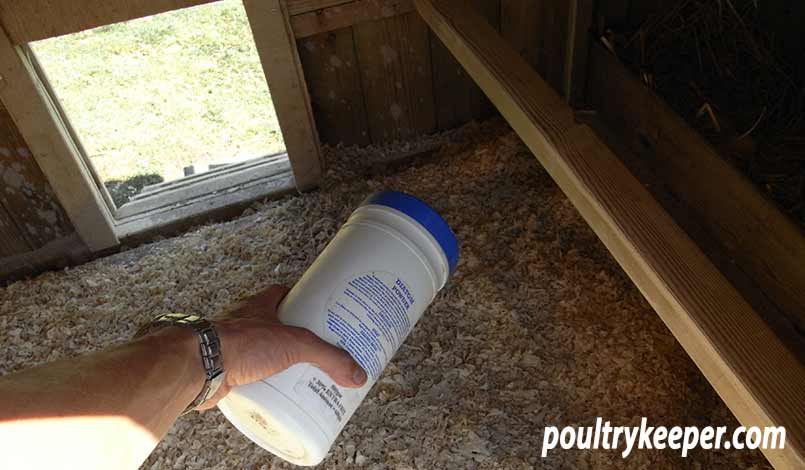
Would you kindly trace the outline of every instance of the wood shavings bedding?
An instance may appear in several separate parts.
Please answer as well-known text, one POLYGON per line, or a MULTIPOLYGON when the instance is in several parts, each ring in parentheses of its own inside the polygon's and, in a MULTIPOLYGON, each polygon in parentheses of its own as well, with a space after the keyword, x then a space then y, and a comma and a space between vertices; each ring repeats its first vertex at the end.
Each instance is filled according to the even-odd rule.
MULTIPOLYGON (((242 296, 274 283, 292 284, 320 252, 354 208, 368 193, 383 189, 405 190, 430 202, 453 226, 461 245, 461 259, 456 274, 434 302, 338 440, 321 468, 415 469, 642 468, 770 468, 759 451, 696 450, 684 460, 673 450, 636 450, 625 460, 615 451, 556 450, 540 459, 543 426, 590 426, 598 415, 616 425, 638 425, 643 415, 654 425, 739 425, 659 319, 535 159, 505 123, 490 121, 407 144, 368 149, 328 148, 329 169, 320 191, 255 205, 239 220, 202 227, 178 237, 161 241, 60 272, 47 273, 0 290, 0 372, 5 373, 50 360, 97 349, 130 337, 138 325, 160 312, 177 311, 211 315, 242 296), (384 170, 377 164, 395 153, 410 152, 442 144, 438 153, 384 170)), ((271 469, 294 468, 249 442, 215 410, 180 418, 143 467, 147 469, 271 469)))

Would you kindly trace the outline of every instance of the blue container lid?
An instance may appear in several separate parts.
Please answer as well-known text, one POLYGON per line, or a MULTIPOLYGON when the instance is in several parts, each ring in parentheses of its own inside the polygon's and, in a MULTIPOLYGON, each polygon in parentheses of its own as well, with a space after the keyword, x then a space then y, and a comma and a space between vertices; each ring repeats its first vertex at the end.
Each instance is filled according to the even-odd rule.
POLYGON ((427 204, 419 199, 406 193, 395 191, 383 191, 372 194, 364 201, 362 205, 370 204, 387 206, 400 211, 417 221, 431 234, 438 243, 445 255, 449 266, 450 274, 454 271, 457 264, 459 252, 457 239, 445 220, 432 208, 427 204))

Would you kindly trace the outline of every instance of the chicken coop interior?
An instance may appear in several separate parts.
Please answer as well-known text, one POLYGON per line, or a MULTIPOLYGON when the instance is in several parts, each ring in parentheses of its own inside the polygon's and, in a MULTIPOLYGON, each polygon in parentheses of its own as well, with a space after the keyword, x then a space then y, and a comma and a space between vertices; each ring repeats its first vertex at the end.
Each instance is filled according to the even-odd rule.
MULTIPOLYGON (((401 190, 425 200, 450 224, 460 244, 459 265, 336 441, 321 468, 422 469, 630 468, 805 469, 805 62, 802 57, 805 2, 726 0, 0 0, 0 371, 5 374, 124 341, 156 314, 176 311, 208 316, 271 284, 294 285, 366 195, 383 190, 401 190), (696 449, 684 458, 672 449, 635 450, 628 458, 609 450, 559 450, 540 456, 545 426, 587 426, 600 416, 623 425, 640 425, 640 416, 667 426, 784 426, 784 449, 696 449)), ((215 410, 181 416, 142 469, 295 468, 256 446, 215 410)))

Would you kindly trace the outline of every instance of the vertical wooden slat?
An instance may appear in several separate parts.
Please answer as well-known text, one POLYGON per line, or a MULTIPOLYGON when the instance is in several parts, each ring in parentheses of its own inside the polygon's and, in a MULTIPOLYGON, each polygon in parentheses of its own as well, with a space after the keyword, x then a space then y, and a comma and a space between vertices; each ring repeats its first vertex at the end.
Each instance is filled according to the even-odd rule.
POLYGON ((566 99, 574 108, 585 101, 585 92, 589 52, 592 36, 594 0, 570 0, 568 16, 568 43, 566 49, 567 57, 565 61, 565 82, 563 88, 566 99))
POLYGON ((541 38, 538 34, 542 27, 543 16, 542 7, 545 0, 501 0, 500 30, 503 36, 527 62, 532 67, 539 70, 541 43, 541 38))
POLYGON ((501 32, 503 36, 535 70, 559 92, 563 94, 566 82, 566 67, 568 40, 570 4, 567 0, 501 0, 501 32))
POLYGON ((244 7, 246 11, 280 125, 292 168, 297 187, 301 191, 311 189, 318 184, 322 171, 319 142, 300 61, 296 48, 296 44, 285 9, 285 0, 244 0, 244 7))
POLYGON ((565 74, 565 64, 567 57, 566 49, 568 42, 569 8, 570 2, 566 0, 541 0, 541 14, 542 18, 541 27, 537 32, 541 46, 539 53, 540 57, 537 70, 553 88, 562 94, 564 90, 565 74))
MULTIPOLYGON (((437 37, 431 33, 430 38, 433 69, 433 86, 436 109, 436 119, 438 129, 450 129, 461 125, 473 119, 480 119, 488 116, 494 111, 491 104, 483 93, 437 37)), ((500 25, 500 0, 470 0, 467 8, 474 8, 499 31, 500 25)))
POLYGON ((4 105, 0 101, 0 189, 0 203, 7 209, 9 216, 31 249, 36 249, 57 238, 62 237, 74 231, 63 209, 56 199, 48 182, 33 157, 31 152, 4 105))
POLYGON ((415 12, 355 26, 355 39, 372 142, 377 143, 409 138, 433 131, 435 127, 435 113, 433 92, 428 28, 415 12))
POLYGON ((370 143, 369 131, 353 37, 353 31, 351 27, 302 39, 298 43, 300 56, 304 70, 319 134, 322 142, 327 144, 366 145, 370 143))

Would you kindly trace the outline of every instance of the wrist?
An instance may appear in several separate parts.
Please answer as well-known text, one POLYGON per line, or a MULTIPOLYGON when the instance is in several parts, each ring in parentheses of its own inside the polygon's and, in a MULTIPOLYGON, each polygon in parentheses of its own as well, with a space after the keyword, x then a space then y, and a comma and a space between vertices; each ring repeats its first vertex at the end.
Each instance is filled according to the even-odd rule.
POLYGON ((176 369, 178 383, 184 385, 182 396, 188 397, 185 406, 190 404, 202 389, 205 381, 204 370, 199 358, 199 344, 198 335, 191 329, 179 326, 166 325, 149 332, 135 341, 143 344, 145 350, 153 354, 156 358, 173 360, 181 366, 176 369))
POLYGON ((140 336, 136 337, 135 343, 139 343, 139 347, 156 362, 167 363, 171 364, 171 377, 164 380, 175 384, 174 398, 181 406, 177 414, 183 414, 190 411, 190 407, 204 390, 207 380, 204 366, 201 360, 200 351, 199 334, 192 329, 182 325, 166 324, 158 325, 148 329, 140 336))
POLYGON ((161 354, 167 354, 183 358, 194 365, 197 365, 198 351, 198 337, 192 330, 183 327, 171 325, 167 325, 148 332, 135 341, 141 341, 149 345, 149 347, 161 354))

